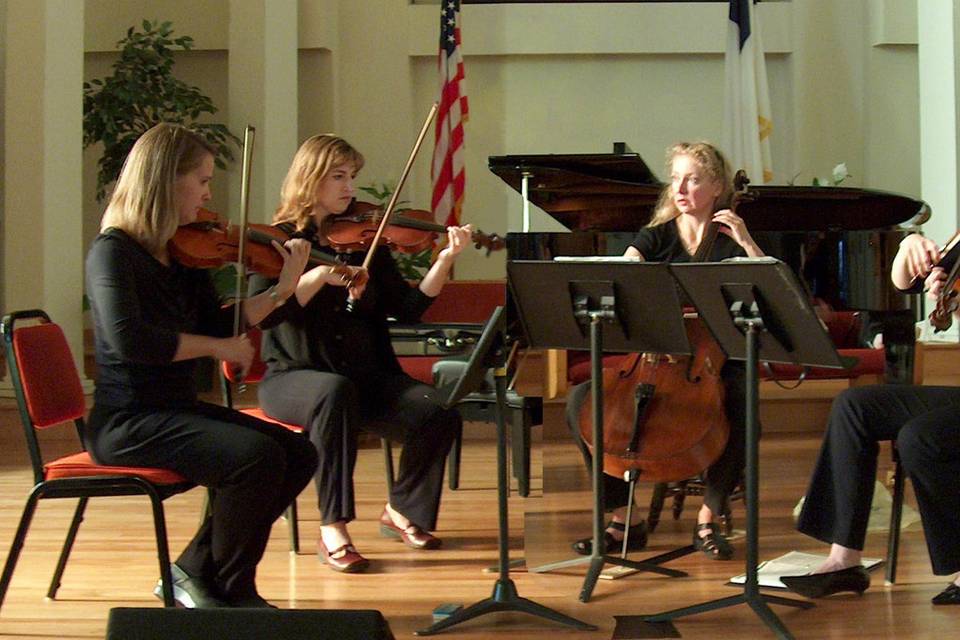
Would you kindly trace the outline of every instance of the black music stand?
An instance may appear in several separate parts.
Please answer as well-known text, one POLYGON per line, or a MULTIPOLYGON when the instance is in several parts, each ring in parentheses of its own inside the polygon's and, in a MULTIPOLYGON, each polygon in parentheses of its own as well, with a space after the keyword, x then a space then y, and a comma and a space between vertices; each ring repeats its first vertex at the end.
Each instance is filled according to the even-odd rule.
POLYGON ((605 563, 675 577, 686 577, 687 573, 659 566, 665 562, 689 553, 693 547, 688 546, 641 561, 603 554, 604 513, 603 498, 603 402, 602 371, 602 353, 607 352, 642 352, 690 356, 691 350, 683 323, 676 285, 665 263, 647 263, 624 259, 607 258, 566 261, 512 261, 507 264, 508 280, 529 346, 538 348, 589 349, 591 354, 591 389, 593 401, 593 534, 592 555, 528 569, 532 572, 542 572, 586 563, 590 564, 579 598, 583 602, 588 602, 605 563), (604 323, 609 333, 604 337, 604 323))
POLYGON ((843 368, 842 362, 825 330, 809 304, 806 294, 788 265, 773 258, 754 258, 712 263, 674 264, 670 269, 729 358, 746 362, 746 582, 742 594, 643 617, 647 622, 666 622, 680 617, 745 603, 782 639, 793 639, 792 635, 769 607, 769 603, 805 608, 813 607, 813 603, 760 593, 757 575, 758 553, 758 360, 813 366, 843 368))
POLYGON ((505 421, 507 364, 506 360, 504 307, 498 306, 485 325, 461 376, 447 398, 445 405, 448 409, 483 385, 487 371, 493 367, 497 402, 494 407, 497 433, 497 474, 499 526, 498 533, 499 561, 498 565, 499 575, 491 596, 436 622, 428 628, 414 632, 419 636, 432 635, 457 624, 489 613, 517 611, 541 617, 584 630, 596 630, 595 626, 570 617, 525 598, 519 596, 515 585, 509 576, 508 489, 509 485, 506 462, 506 434, 505 421))

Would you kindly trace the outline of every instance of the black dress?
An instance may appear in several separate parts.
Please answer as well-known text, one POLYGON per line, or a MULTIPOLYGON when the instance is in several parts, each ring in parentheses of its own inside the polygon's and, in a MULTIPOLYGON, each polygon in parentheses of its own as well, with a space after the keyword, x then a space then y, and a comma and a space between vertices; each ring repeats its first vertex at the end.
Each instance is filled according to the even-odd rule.
POLYGON ((172 362, 181 333, 226 337, 231 334, 231 310, 221 310, 208 273, 176 264, 164 266, 122 230, 110 229, 95 239, 86 261, 86 283, 95 325, 95 349, 98 375, 93 407, 83 436, 92 457, 100 464, 167 468, 198 484, 213 488, 209 515, 176 562, 185 572, 212 585, 227 602, 244 600, 256 595, 255 571, 266 545, 272 524, 307 484, 317 464, 315 451, 298 435, 227 408, 197 401, 194 379, 195 360, 172 362))
MULTIPOLYGON (((727 361, 720 372, 725 389, 725 407, 730 428, 729 440, 723 453, 706 472, 706 488, 703 502, 716 514, 724 513, 730 496, 740 479, 745 465, 745 434, 746 430, 745 397, 745 368, 743 363, 727 361)), ((641 229, 630 243, 649 262, 668 262, 673 263, 690 262, 692 258, 681 242, 675 221, 671 220, 661 225, 641 229)), ((579 434, 579 414, 591 384, 587 381, 573 387, 569 392, 566 409, 566 420, 575 440, 584 456, 588 469, 592 466, 591 454, 579 434)), ((628 483, 619 478, 604 474, 604 507, 609 510, 626 506, 631 498, 628 483)), ((728 258, 746 256, 745 251, 727 235, 718 234, 708 261, 718 261, 728 258)))
MULTIPOLYGON (((415 323, 433 300, 403 278, 387 248, 378 248, 370 267, 370 278, 363 295, 349 311, 346 304, 347 289, 325 284, 304 308, 293 296, 263 322, 262 356, 269 369, 259 387, 260 406, 271 417, 305 427, 319 454, 319 465, 315 477, 323 525, 355 519, 353 474, 357 453, 357 435, 362 429, 403 443, 398 474, 389 498, 390 505, 423 530, 435 530, 441 494, 446 456, 463 423, 457 411, 443 408, 439 392, 403 373, 392 348, 386 318, 415 323)), ((296 234, 311 241, 315 250, 334 255, 330 249, 320 243, 314 226, 296 234)), ((272 282, 258 275, 251 279, 251 293, 265 290, 272 282)), ((342 258, 355 265, 363 263, 363 253, 345 254, 342 258)))

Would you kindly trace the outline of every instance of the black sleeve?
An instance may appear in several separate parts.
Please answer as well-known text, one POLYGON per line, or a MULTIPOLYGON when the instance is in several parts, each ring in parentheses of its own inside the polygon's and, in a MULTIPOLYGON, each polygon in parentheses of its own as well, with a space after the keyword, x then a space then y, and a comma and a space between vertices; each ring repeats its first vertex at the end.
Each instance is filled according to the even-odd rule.
POLYGON ((153 364, 167 364, 172 362, 179 344, 178 332, 166 326, 146 323, 142 318, 140 293, 150 296, 150 292, 139 288, 135 272, 136 264, 126 255, 127 250, 118 239, 102 236, 94 243, 87 257, 86 268, 87 293, 93 311, 99 318, 100 339, 123 360, 136 363, 153 364))
POLYGON ((197 270, 196 277, 198 281, 196 286, 198 311, 198 334, 216 337, 228 337, 234 335, 234 305, 222 305, 214 285, 212 276, 208 270, 197 270))
POLYGON ((651 256, 659 254, 659 248, 661 243, 657 233, 650 227, 643 227, 635 236, 631 242, 630 246, 634 247, 642 255, 645 260, 651 260, 651 256))
POLYGON ((434 299, 425 295, 416 285, 412 286, 401 274, 392 256, 387 248, 379 247, 371 265, 371 277, 377 277, 378 290, 382 297, 384 314, 395 318, 401 323, 414 323, 419 321, 423 313, 432 303, 434 299))

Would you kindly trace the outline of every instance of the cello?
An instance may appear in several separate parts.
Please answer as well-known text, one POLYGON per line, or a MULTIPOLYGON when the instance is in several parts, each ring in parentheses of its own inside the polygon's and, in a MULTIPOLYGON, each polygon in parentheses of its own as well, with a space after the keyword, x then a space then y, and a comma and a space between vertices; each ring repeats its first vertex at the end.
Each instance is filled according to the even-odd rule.
MULTIPOLYGON (((645 480, 653 482, 673 482, 689 479, 706 469, 718 459, 725 449, 730 430, 725 408, 725 387, 720 375, 726 356, 700 320, 692 314, 685 314, 685 325, 692 352, 691 356, 678 358, 659 354, 639 353, 626 356, 618 367, 603 368, 603 469, 608 475, 627 478, 637 473, 645 480)), ((720 227, 719 223, 710 221, 698 248, 691 261, 702 262, 710 258, 720 227)), ((592 400, 589 391, 579 411, 579 427, 581 438, 592 451, 592 400)), ((743 195, 747 182, 741 170, 735 178, 736 191, 729 208, 735 209, 737 199, 743 195)))

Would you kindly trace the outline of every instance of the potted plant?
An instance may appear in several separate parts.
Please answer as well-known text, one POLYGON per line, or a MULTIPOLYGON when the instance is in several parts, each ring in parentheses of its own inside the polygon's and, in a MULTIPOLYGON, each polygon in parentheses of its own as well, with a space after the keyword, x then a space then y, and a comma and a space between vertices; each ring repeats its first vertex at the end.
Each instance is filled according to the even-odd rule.
POLYGON ((118 177, 126 156, 137 138, 149 128, 161 122, 184 124, 200 134, 217 150, 216 165, 222 169, 233 157, 229 143, 239 144, 240 140, 222 124, 196 122, 201 116, 218 112, 211 100, 196 87, 189 85, 172 76, 175 50, 189 51, 194 43, 190 36, 174 37, 171 22, 153 22, 144 20, 141 32, 130 26, 125 37, 117 43, 121 55, 112 66, 113 75, 83 83, 83 148, 96 143, 103 143, 103 153, 98 163, 96 200, 103 200, 109 185, 118 177))
MULTIPOLYGON (((130 26, 125 37, 118 42, 119 57, 112 67, 113 75, 83 83, 83 148, 98 143, 103 143, 103 152, 98 162, 96 199, 101 202, 106 195, 108 187, 117 179, 127 156, 135 141, 152 126, 162 122, 181 124, 200 134, 216 151, 215 164, 222 169, 234 158, 229 144, 240 144, 241 140, 222 124, 197 122, 202 116, 215 114, 218 110, 199 88, 187 84, 173 76, 174 54, 176 50, 189 51, 194 43, 190 36, 173 37, 172 22, 154 22, 143 20, 141 32, 130 26)), ((205 391, 211 388, 214 369, 213 360, 205 359, 197 372, 198 388, 205 391)), ((233 270, 227 268, 223 274, 214 274, 216 282, 225 284, 233 270)))

